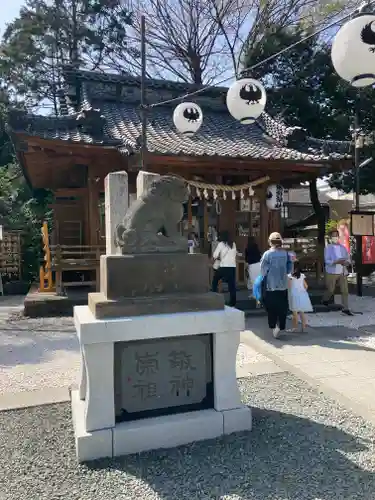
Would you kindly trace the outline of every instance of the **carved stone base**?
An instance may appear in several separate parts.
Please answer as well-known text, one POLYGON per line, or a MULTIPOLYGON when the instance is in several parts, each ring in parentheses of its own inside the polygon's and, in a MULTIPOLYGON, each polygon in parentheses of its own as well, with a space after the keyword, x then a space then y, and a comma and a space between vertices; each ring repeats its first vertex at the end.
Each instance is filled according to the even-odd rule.
POLYGON ((209 277, 209 260, 207 256, 202 254, 146 254, 124 255, 102 255, 100 263, 100 290, 107 299, 117 299, 125 297, 130 298, 152 296, 162 296, 179 293, 188 294, 203 294, 209 292, 210 288, 209 277))
POLYGON ((224 295, 210 292, 202 294, 187 294, 177 293, 172 295, 145 297, 111 299, 107 299, 104 294, 100 293, 90 293, 88 296, 88 305, 90 310, 97 319, 126 317, 131 317, 144 315, 167 314, 186 312, 194 312, 224 309, 224 295))
MULTIPOLYGON (((209 439, 229 433, 251 429, 251 410, 242 404, 236 377, 236 355, 240 340, 240 333, 244 328, 244 313, 233 308, 226 307, 222 310, 145 316, 104 319, 95 319, 87 306, 76 306, 74 310, 74 319, 80 344, 83 367, 79 391, 72 391, 72 409, 77 456, 79 462, 104 457, 110 457, 156 449, 172 447, 203 439, 209 439), (212 336, 212 362, 213 405, 211 409, 172 415, 167 415, 124 422, 116 424, 115 389, 115 344, 129 343, 135 341, 147 344, 154 340, 161 339, 177 341, 193 336, 199 337, 208 333, 212 336)), ((151 374, 143 374, 148 382, 159 381, 151 374)), ((125 383, 138 383, 131 380, 125 379, 125 383)))

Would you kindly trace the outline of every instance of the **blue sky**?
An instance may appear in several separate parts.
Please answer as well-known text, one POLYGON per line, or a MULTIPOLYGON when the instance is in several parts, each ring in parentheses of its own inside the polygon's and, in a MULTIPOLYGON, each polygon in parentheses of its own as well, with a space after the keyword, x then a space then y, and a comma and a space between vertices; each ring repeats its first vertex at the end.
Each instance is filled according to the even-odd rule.
POLYGON ((7 23, 11 21, 18 15, 20 8, 24 3, 24 0, 3 0, 2 4, 7 4, 2 6, 0 10, 0 36, 4 31, 5 27, 7 23))

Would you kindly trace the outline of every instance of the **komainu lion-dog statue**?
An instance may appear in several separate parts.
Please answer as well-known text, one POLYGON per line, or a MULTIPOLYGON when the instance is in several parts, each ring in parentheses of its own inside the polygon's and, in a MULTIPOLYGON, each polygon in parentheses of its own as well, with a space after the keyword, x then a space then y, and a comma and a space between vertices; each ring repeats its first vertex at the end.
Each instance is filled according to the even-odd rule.
POLYGON ((121 248, 122 254, 149 253, 165 252, 173 253, 188 252, 187 239, 181 236, 178 230, 178 224, 184 215, 183 204, 188 198, 188 192, 186 182, 178 177, 170 176, 163 176, 152 181, 149 189, 136 200, 127 211, 122 224, 118 225, 116 229, 116 244, 121 248))

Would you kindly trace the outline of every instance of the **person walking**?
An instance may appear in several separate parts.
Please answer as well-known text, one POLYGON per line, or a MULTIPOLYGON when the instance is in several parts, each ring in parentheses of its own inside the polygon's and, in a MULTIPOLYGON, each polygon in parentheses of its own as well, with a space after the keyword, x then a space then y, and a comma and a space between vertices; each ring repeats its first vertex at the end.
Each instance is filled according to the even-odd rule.
POLYGON ((343 309, 342 308, 342 313, 352 317, 353 313, 350 311, 348 303, 348 283, 347 279, 348 273, 348 267, 351 263, 350 257, 347 250, 339 241, 339 233, 336 229, 329 232, 330 242, 325 248, 324 253, 324 257, 326 276, 326 290, 323 296, 322 303, 327 306, 329 305, 329 301, 334 294, 337 283, 339 284, 343 309))
POLYGON ((288 310, 288 275, 292 270, 292 263, 286 250, 282 249, 282 237, 278 232, 270 233, 269 240, 270 249, 265 252, 261 259, 261 274, 263 278, 265 293, 264 302, 268 317, 268 326, 272 331, 274 338, 278 339, 286 327, 286 321, 288 310))
POLYGON ((228 231, 222 231, 219 236, 219 242, 213 254, 214 265, 213 263, 214 273, 212 283, 212 292, 218 292, 218 284, 220 280, 227 282, 230 298, 229 306, 234 307, 236 304, 236 260, 237 252, 236 245, 230 236, 228 231))
POLYGON ((294 261, 294 267, 293 271, 289 276, 289 308, 292 312, 292 331, 295 331, 298 327, 298 321, 300 316, 302 327, 302 332, 307 329, 306 312, 313 312, 311 301, 307 291, 308 287, 305 276, 301 271, 298 261, 294 261))
MULTIPOLYGON (((245 259, 247 263, 248 267, 247 271, 248 273, 248 279, 247 286, 249 291, 252 291, 256 278, 260 275, 260 266, 261 254, 255 239, 253 236, 249 236, 247 244, 245 251, 245 259)), ((250 293, 250 297, 253 297, 253 293, 250 293)))

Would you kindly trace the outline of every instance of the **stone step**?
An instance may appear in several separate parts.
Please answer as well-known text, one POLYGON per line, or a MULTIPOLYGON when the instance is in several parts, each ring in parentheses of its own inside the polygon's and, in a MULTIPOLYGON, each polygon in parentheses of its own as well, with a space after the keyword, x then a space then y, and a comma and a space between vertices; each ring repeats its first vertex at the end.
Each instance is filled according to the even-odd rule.
MULTIPOLYGON (((265 308, 257 308, 255 299, 249 297, 249 292, 246 290, 238 290, 237 295, 237 300, 236 307, 241 310, 244 311, 247 316, 261 316, 266 314, 265 308)), ((330 305, 326 306, 321 304, 323 293, 319 290, 320 291, 313 290, 310 294, 310 298, 313 306, 314 312, 323 312, 336 311, 341 309, 341 305, 334 304, 333 299, 330 301, 330 305)), ((225 292, 225 300, 228 305, 229 302, 229 294, 225 292)))

